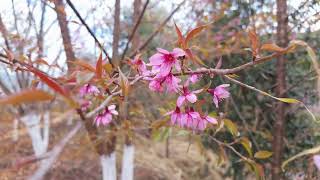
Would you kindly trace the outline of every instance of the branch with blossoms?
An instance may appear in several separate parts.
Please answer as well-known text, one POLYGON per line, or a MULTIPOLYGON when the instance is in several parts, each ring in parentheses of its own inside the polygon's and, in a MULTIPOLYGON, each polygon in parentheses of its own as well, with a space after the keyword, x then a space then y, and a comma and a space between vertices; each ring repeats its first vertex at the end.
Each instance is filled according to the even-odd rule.
MULTIPOLYGON (((77 67, 71 73, 64 77, 56 78, 51 77, 33 65, 32 61, 25 62, 14 58, 9 52, 0 55, 4 59, 0 59, 1 62, 16 71, 27 71, 31 73, 55 92, 61 95, 66 102, 76 110, 84 124, 92 143, 95 144, 96 150, 100 155, 106 153, 107 141, 103 140, 99 143, 99 133, 98 128, 102 126, 109 126, 113 133, 119 129, 118 122, 114 120, 114 117, 119 115, 117 108, 124 98, 129 96, 130 86, 134 86, 138 82, 147 82, 150 90, 156 93, 162 93, 164 92, 176 95, 177 98, 175 108, 163 115, 170 116, 170 121, 165 125, 170 126, 176 126, 190 130, 195 133, 201 133, 210 126, 221 125, 223 120, 210 116, 194 105, 199 101, 199 94, 209 94, 212 98, 212 102, 216 108, 226 99, 230 97, 229 88, 231 84, 221 84, 211 89, 210 86, 194 89, 195 85, 206 75, 212 78, 216 75, 222 76, 231 82, 245 87, 280 101, 288 103, 300 103, 300 101, 288 98, 278 98, 260 90, 233 79, 230 75, 266 62, 292 51, 299 43, 295 42, 291 43, 286 49, 273 44, 265 44, 261 46, 257 46, 257 38, 254 32, 249 32, 252 46, 251 50, 253 58, 248 63, 229 69, 221 69, 222 60, 219 61, 215 68, 208 68, 204 66, 193 70, 193 65, 203 64, 197 59, 188 45, 188 41, 195 37, 195 35, 207 27, 201 26, 187 33, 186 37, 183 37, 178 27, 176 26, 180 47, 174 48, 171 52, 164 49, 158 48, 156 53, 149 58, 147 63, 142 59, 140 54, 136 55, 134 59, 130 60, 129 65, 137 72, 134 77, 130 73, 123 73, 120 68, 116 69, 109 63, 108 58, 103 59, 101 53, 96 63, 95 67, 88 63, 80 60, 73 62, 77 67), (266 51, 272 51, 273 55, 261 56, 259 52, 263 50, 266 51)), ((48 92, 39 90, 36 83, 30 90, 8 96, 0 99, 0 104, 15 104, 32 102, 37 101, 52 100, 54 97, 48 92)), ((225 125, 232 122, 225 121, 225 125)), ((224 145, 230 149, 231 146, 224 145)), ((233 129, 232 133, 237 134, 233 129)))

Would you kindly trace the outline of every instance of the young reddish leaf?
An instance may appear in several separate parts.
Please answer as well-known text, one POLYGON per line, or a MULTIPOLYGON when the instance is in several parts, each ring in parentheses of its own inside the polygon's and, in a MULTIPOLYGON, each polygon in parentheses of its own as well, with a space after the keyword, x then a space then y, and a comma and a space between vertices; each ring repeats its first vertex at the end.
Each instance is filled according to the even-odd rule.
POLYGON ((186 48, 185 45, 185 40, 179 28, 176 24, 177 23, 174 23, 176 32, 178 36, 178 42, 180 46, 181 44, 182 48, 186 48))
POLYGON ((187 35, 185 41, 186 47, 188 46, 188 42, 197 35, 204 29, 207 28, 207 25, 204 25, 200 26, 190 31, 187 35))
POLYGON ((50 66, 48 63, 48 62, 41 58, 39 58, 32 63, 40 64, 43 64, 49 66, 50 66))
POLYGON ((122 95, 127 97, 129 94, 129 89, 130 85, 128 80, 127 78, 122 72, 120 68, 118 68, 119 70, 119 78, 120 86, 122 90, 122 95))
POLYGON ((102 58, 102 52, 100 52, 100 54, 96 64, 96 77, 100 79, 102 78, 103 69, 102 58))
POLYGON ((96 70, 93 66, 86 62, 82 60, 78 60, 74 61, 69 61, 72 63, 82 67, 92 72, 96 72, 96 70))
POLYGON ((250 29, 248 34, 249 36, 249 38, 251 42, 251 47, 253 56, 256 57, 258 56, 260 46, 260 42, 258 37, 255 31, 251 29, 250 29))
POLYGON ((4 104, 9 105, 7 104, 14 105, 15 105, 23 103, 32 103, 38 101, 45 101, 52 100, 54 97, 50 94, 44 91, 36 89, 26 89, 28 90, 24 90, 15 94, 10 95, 0 99, 0 104, 4 104))
POLYGON ((37 77, 39 77, 42 82, 46 84, 52 89, 56 92, 66 97, 70 96, 69 95, 69 93, 61 86, 54 80, 49 77, 36 69, 33 68, 29 70, 34 73, 37 77))
POLYGON ((283 52, 287 50, 284 48, 282 48, 278 46, 275 44, 264 44, 261 46, 261 50, 271 51, 276 52, 283 52))
POLYGON ((272 156, 273 153, 269 151, 259 151, 255 153, 254 156, 255 158, 260 159, 266 159, 272 156))
POLYGON ((9 61, 13 61, 14 60, 14 56, 12 52, 4 48, 4 50, 7 56, 7 58, 9 61))

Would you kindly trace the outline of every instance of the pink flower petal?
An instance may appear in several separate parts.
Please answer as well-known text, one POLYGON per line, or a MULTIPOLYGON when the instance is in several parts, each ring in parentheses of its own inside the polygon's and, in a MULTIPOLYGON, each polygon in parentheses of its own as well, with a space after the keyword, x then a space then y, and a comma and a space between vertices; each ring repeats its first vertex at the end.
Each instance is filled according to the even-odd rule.
POLYGON ((320 171, 320 155, 314 155, 313 158, 314 163, 319 171, 320 171))
POLYGON ((166 50, 161 48, 157 48, 157 50, 159 53, 166 54, 170 54, 170 52, 166 50))
POLYGON ((218 98, 215 96, 213 96, 213 101, 216 107, 217 109, 218 107, 218 98))
POLYGON ((208 115, 205 119, 209 122, 213 124, 217 124, 218 122, 216 121, 218 120, 209 116, 208 115))
POLYGON ((172 52, 172 54, 175 56, 173 57, 179 58, 177 57, 185 56, 186 55, 185 51, 179 48, 174 48, 172 52))
POLYGON ((181 106, 184 102, 186 98, 185 96, 179 96, 177 100, 177 106, 180 107, 181 107, 181 106))
POLYGON ((163 55, 159 53, 157 53, 155 54, 149 58, 150 63, 148 64, 154 66, 161 65, 164 61, 163 55))
POLYGON ((194 94, 191 93, 187 95, 186 98, 190 103, 195 103, 197 100, 197 96, 194 94))

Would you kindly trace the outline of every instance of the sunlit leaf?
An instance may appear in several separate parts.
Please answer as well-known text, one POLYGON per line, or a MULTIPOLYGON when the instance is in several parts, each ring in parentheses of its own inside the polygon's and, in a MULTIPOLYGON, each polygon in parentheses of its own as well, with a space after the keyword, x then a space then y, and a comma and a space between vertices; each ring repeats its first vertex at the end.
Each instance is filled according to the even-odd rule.
POLYGON ((258 37, 255 31, 256 30, 250 29, 248 34, 249 36, 250 41, 251 43, 252 55, 255 57, 257 57, 259 52, 258 53, 260 46, 260 42, 258 37))
POLYGON ((255 153, 254 156, 255 158, 260 159, 266 159, 272 156, 273 153, 269 151, 259 151, 255 153))
POLYGON ((5 97, 0 99, 0 104, 5 105, 3 104, 10 105, 15 105, 23 103, 31 103, 39 101, 46 101, 51 100, 55 97, 50 94, 44 91, 36 89, 28 89, 5 97))
POLYGON ((277 98, 278 100, 286 103, 299 103, 301 102, 297 100, 292 98, 277 98))
POLYGON ((283 52, 287 49, 283 48, 282 48, 275 44, 264 44, 261 46, 261 50, 263 50, 275 52, 283 52))
POLYGON ((102 78, 103 69, 102 58, 102 53, 101 51, 97 61, 96 66, 96 77, 100 79, 102 78))

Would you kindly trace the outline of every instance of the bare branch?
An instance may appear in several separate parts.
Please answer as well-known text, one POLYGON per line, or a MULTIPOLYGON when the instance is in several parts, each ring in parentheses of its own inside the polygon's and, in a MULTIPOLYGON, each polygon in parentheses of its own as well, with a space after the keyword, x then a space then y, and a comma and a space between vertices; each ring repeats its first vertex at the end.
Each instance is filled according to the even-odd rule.
POLYGON ((137 22, 136 22, 131 34, 130 35, 125 47, 124 51, 123 51, 121 59, 124 59, 124 57, 128 49, 130 42, 132 41, 135 34, 141 22, 143 16, 145 12, 146 8, 149 3, 149 0, 147 0, 144 5, 143 8, 143 9, 138 18, 137 22))

